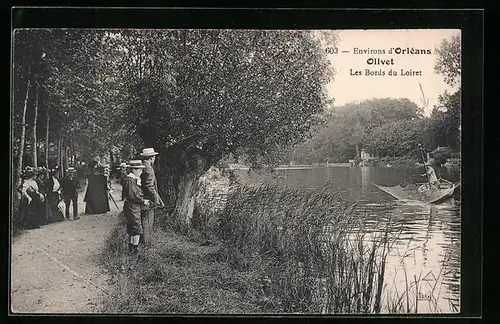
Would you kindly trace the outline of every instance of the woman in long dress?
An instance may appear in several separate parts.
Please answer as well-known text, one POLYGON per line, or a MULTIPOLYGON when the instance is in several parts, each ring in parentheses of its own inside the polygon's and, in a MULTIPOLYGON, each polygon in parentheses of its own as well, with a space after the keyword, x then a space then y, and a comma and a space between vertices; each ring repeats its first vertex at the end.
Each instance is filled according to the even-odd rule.
POLYGON ((47 224, 49 220, 50 218, 51 220, 51 211, 48 199, 46 199, 47 195, 47 191, 45 187, 46 176, 47 174, 47 169, 44 167, 38 167, 37 170, 35 179, 37 183, 39 188, 39 192, 44 195, 43 207, 41 213, 42 224, 47 224))
POLYGON ((102 214, 110 211, 108 196, 108 185, 106 177, 98 169, 97 162, 95 162, 90 164, 90 174, 88 179, 88 183, 84 199, 86 203, 85 213, 90 214, 102 214))
POLYGON ((59 180, 56 176, 56 173, 58 169, 58 166, 56 166, 50 170, 48 179, 46 179, 44 183, 45 187, 46 195, 50 211, 48 217, 48 222, 50 223, 55 222, 64 221, 64 216, 59 206, 62 200, 61 197, 61 188, 59 180))
POLYGON ((31 167, 26 167, 23 173, 24 179, 20 190, 21 192, 21 199, 19 208, 21 219, 25 228, 32 229, 39 228, 43 223, 42 219, 44 206, 44 196, 39 190, 38 184, 35 179, 35 170, 31 167))

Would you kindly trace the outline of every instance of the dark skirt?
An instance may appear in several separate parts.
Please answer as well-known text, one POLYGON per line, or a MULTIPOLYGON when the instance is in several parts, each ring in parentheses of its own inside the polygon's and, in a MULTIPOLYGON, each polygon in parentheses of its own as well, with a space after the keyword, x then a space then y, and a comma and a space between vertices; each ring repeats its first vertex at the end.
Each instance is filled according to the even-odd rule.
POLYGON ((46 208, 47 212, 46 218, 48 223, 50 223, 64 221, 64 216, 58 206, 61 200, 61 198, 59 194, 55 192, 52 192, 48 193, 46 198, 47 202, 47 207, 49 208, 46 208))
POLYGON ((36 228, 44 224, 44 220, 43 218, 45 214, 45 204, 38 198, 33 198, 31 202, 28 205, 28 200, 24 197, 22 197, 20 203, 19 209, 21 220, 24 226, 28 228, 36 228))
POLYGON ((42 204, 43 204, 41 219, 42 219, 42 224, 47 224, 52 218, 52 214, 51 207, 47 198, 45 198, 42 204))
POLYGON ((101 214, 110 211, 107 188, 106 177, 98 175, 94 175, 89 177, 88 184, 84 200, 86 203, 85 213, 90 214, 101 214))
POLYGON ((143 230, 141 216, 141 205, 137 204, 130 203, 129 201, 125 201, 123 208, 124 213, 127 225, 127 231, 128 235, 139 235, 143 234, 143 230))

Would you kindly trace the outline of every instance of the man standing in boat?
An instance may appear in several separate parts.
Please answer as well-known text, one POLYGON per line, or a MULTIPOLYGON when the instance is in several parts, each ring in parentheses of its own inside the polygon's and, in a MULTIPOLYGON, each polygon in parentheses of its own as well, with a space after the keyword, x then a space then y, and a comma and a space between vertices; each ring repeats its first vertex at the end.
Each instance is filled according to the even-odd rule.
POLYGON ((428 162, 425 163, 426 173, 420 175, 423 176, 428 176, 429 182, 432 188, 430 189, 433 190, 439 190, 440 188, 440 183, 436 175, 436 173, 434 169, 432 168, 428 162))

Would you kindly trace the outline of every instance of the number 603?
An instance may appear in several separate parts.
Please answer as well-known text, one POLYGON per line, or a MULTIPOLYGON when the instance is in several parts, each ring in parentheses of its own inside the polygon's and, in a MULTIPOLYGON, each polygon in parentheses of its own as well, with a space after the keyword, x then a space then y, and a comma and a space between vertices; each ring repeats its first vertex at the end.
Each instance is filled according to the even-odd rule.
POLYGON ((338 48, 334 47, 326 47, 325 49, 325 53, 328 54, 338 54, 338 48))

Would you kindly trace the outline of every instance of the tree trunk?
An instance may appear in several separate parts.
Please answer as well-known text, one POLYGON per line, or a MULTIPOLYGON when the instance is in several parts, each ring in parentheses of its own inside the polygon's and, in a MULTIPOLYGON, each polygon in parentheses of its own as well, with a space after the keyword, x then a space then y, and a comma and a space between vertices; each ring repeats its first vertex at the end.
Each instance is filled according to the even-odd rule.
POLYGON ((26 112, 27 108, 28 100, 30 85, 30 80, 28 79, 27 87, 24 104, 22 118, 22 127, 21 131, 20 148, 19 155, 17 163, 17 173, 15 176, 17 177, 16 182, 16 188, 20 186, 21 184, 21 178, 19 175, 23 168, 23 162, 24 148, 26 129, 26 112))
POLYGON ((36 88, 34 112, 33 133, 33 158, 34 168, 38 167, 37 154, 38 156, 37 136, 37 129, 38 109, 38 105, 39 95, 38 91, 39 87, 37 84, 36 88))
POLYGON ((48 175, 49 159, 49 135, 50 117, 48 110, 46 113, 46 130, 45 149, 45 165, 47 169, 46 177, 48 178, 49 174, 48 175))
POLYGON ((187 232, 191 227, 195 209, 196 202, 200 193, 198 181, 201 176, 206 170, 206 162, 204 158, 196 154, 190 154, 186 152, 178 152, 174 155, 167 150, 160 155, 158 160, 159 170, 164 172, 159 174, 161 188, 166 189, 162 192, 164 195, 164 201, 170 213, 170 221, 174 221, 172 225, 183 232, 187 232))
POLYGON ((360 155, 359 144, 356 144, 356 157, 358 158, 362 157, 360 155))
POLYGON ((65 165, 64 170, 66 171, 69 167, 69 147, 66 142, 65 146, 65 150, 64 155, 65 165))
POLYGON ((58 143, 58 154, 57 163, 59 167, 58 175, 61 179, 62 175, 62 136, 63 135, 59 134, 58 143))
POLYGON ((191 227, 191 222, 193 218, 194 207, 196 202, 197 195, 199 187, 197 181, 198 179, 193 175, 187 175, 182 177, 177 189, 177 198, 175 210, 176 215, 178 216, 182 224, 187 228, 191 227))
POLYGON ((63 140, 62 151, 62 158, 63 164, 62 162, 62 167, 63 173, 67 168, 67 149, 66 142, 67 141, 63 140))

